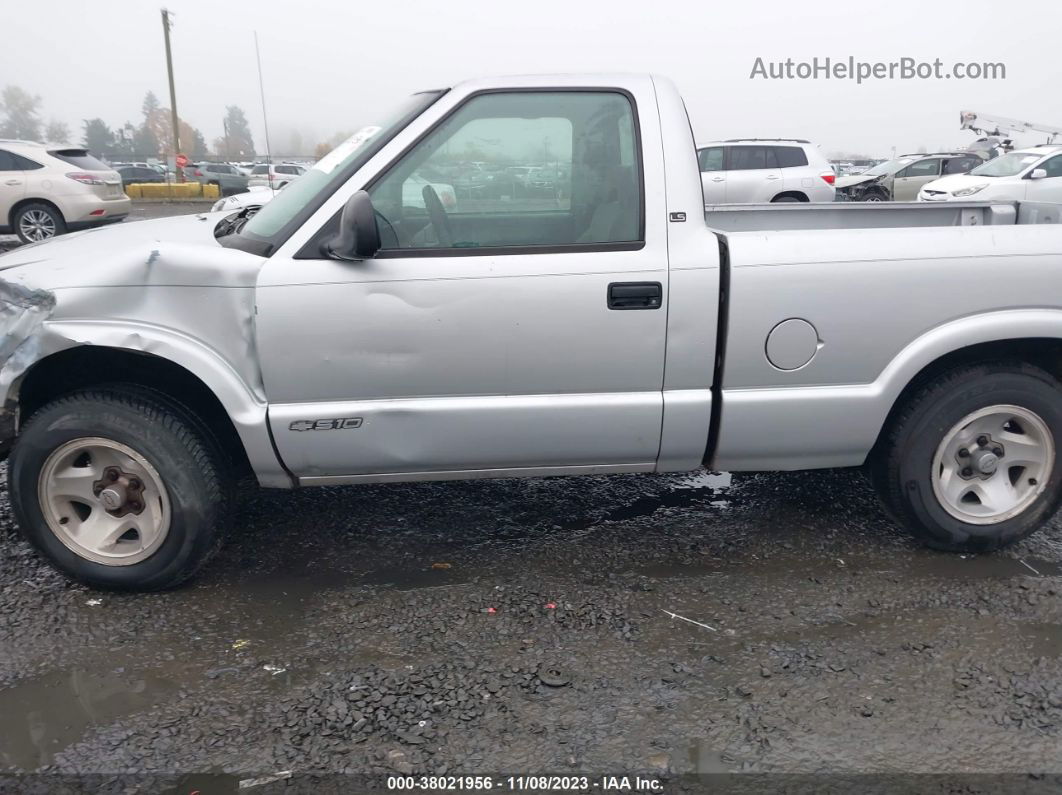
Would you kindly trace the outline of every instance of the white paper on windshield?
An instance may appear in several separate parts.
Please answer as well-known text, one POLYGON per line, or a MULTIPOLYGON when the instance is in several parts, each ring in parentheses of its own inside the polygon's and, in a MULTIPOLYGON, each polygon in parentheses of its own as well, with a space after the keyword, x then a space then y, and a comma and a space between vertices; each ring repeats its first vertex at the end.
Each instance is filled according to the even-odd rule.
POLYGON ((362 128, 340 144, 336 148, 315 164, 314 168, 328 174, 332 172, 339 164, 382 129, 378 126, 367 126, 362 128))

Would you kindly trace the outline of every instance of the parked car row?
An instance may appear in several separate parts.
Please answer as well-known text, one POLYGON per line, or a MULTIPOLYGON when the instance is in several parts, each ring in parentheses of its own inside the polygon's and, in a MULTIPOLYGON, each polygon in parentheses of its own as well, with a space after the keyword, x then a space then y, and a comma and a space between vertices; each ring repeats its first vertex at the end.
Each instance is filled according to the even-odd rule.
POLYGON ((979 154, 964 151, 920 154, 908 154, 884 162, 860 174, 841 178, 836 183, 839 200, 856 201, 915 201, 922 187, 944 175, 963 174, 986 162, 979 154))
POLYGON ((1062 202, 1062 145, 1044 145, 1010 152, 980 165, 965 174, 957 174, 930 182, 921 189, 917 198, 921 201, 949 201, 982 200, 1052 202, 1062 202))

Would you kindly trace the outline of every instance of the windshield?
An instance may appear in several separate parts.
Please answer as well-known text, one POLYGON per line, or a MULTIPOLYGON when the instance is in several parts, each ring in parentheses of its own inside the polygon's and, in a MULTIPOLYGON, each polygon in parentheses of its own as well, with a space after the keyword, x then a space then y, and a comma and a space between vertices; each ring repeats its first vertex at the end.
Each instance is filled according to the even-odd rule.
POLYGON ((1041 159, 1041 154, 1013 152, 994 159, 971 170, 969 174, 977 176, 998 177, 1008 177, 1017 175, 1041 159))
POLYGON ((896 158, 898 159, 889 160, 879 164, 861 173, 860 176, 877 176, 894 173, 912 162, 915 158, 896 158))
POLYGON ((417 94, 408 98, 379 125, 370 125, 360 129, 320 160, 250 219, 242 229, 240 235, 253 241, 268 242, 268 252, 288 236, 284 233, 288 226, 306 220, 303 216, 313 212, 370 157, 436 100, 443 93, 437 91, 417 94))

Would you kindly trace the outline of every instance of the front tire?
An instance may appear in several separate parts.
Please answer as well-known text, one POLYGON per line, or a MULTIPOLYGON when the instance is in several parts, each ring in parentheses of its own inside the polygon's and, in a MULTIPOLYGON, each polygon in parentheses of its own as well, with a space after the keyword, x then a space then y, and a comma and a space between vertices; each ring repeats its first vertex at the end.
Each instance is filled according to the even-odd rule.
POLYGON ((931 547, 951 551, 982 552, 1002 548, 1035 532, 1058 510, 1062 494, 1062 384, 1048 372, 1028 364, 998 362, 955 367, 921 388, 902 405, 881 438, 870 462, 871 477, 886 508, 897 521, 931 547))
POLYGON ((52 206, 38 202, 25 205, 16 212, 13 219, 13 224, 16 234, 23 243, 39 242, 63 234, 67 231, 65 221, 60 213, 52 206))
POLYGON ((25 424, 11 453, 9 468, 11 504, 23 536, 66 576, 91 586, 110 589, 151 591, 174 587, 197 573, 219 547, 230 520, 231 480, 215 443, 181 405, 153 392, 115 387, 76 392, 44 406, 25 424))

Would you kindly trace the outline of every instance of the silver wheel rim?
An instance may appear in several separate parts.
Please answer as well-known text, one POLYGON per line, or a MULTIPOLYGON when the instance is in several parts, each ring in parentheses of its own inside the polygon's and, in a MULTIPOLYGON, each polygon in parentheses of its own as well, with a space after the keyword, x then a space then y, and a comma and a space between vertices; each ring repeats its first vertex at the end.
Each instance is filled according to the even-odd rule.
POLYGON ((50 214, 43 210, 30 210, 22 215, 19 221, 19 229, 23 236, 32 241, 40 241, 56 235, 56 223, 50 214))
POLYGON ((1054 467, 1055 453, 1052 435, 1045 422, 1034 412, 1015 405, 994 405, 967 415, 948 432, 938 447, 932 464, 932 478, 934 494, 942 508, 955 518, 966 523, 978 525, 996 524, 1015 517, 1027 509, 1045 489, 1054 467))
POLYGON ((38 484, 38 496, 43 515, 49 528, 63 544, 80 557, 100 564, 116 566, 135 564, 151 556, 165 540, 170 526, 170 508, 167 491, 158 472, 144 457, 128 446, 102 437, 88 437, 67 442, 49 455, 40 473, 38 484))

